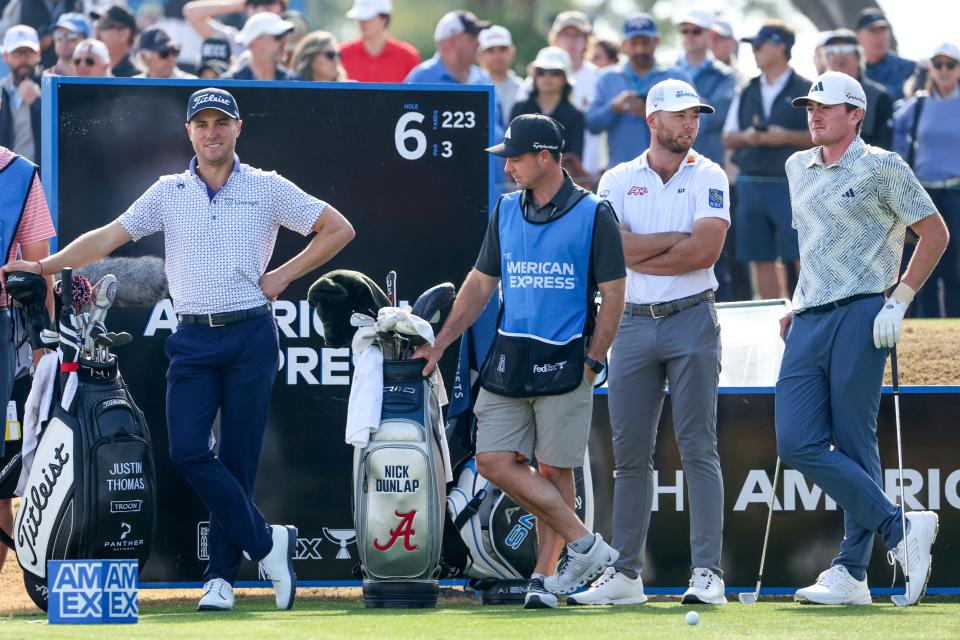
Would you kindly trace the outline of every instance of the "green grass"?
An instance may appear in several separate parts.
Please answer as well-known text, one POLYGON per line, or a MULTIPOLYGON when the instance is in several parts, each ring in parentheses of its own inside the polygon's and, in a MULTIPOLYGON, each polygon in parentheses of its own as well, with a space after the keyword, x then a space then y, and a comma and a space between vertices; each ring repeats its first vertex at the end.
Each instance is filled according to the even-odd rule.
POLYGON ((471 602, 443 602, 437 610, 406 611, 365 609, 360 603, 301 600, 291 612, 277 612, 267 599, 240 599, 235 612, 197 614, 192 603, 143 605, 138 625, 96 626, 48 626, 43 616, 0 617, 0 638, 37 640, 44 638, 138 638, 226 640, 237 638, 319 638, 444 640, 522 638, 526 639, 599 638, 606 640, 631 640, 648 638, 691 639, 773 638, 845 640, 851 638, 878 639, 937 638, 960 638, 960 603, 931 601, 908 609, 897 609, 884 597, 871 607, 812 607, 781 601, 745 606, 733 602, 723 607, 686 607, 672 601, 620 608, 561 607, 553 611, 525 611, 516 606, 480 606, 471 602), (692 608, 701 612, 701 623, 693 627, 684 624, 684 614, 692 608))

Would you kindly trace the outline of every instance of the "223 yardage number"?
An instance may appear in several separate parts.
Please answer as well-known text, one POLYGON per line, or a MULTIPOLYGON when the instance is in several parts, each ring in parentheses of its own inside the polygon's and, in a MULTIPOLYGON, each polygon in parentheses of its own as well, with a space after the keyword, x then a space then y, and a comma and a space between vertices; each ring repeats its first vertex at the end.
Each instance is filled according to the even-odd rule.
MULTIPOLYGON (((429 146, 426 135, 417 125, 422 125, 425 119, 425 115, 417 111, 408 111, 399 118, 395 127, 395 147, 400 156, 407 160, 418 160, 426 154, 429 146)), ((471 129, 476 127, 476 117, 474 111, 443 111, 440 115, 438 124, 436 111, 434 114, 434 130, 438 126, 442 129, 471 129)), ((446 140, 433 145, 433 156, 438 156, 444 158, 450 158, 454 156, 453 142, 446 140)))

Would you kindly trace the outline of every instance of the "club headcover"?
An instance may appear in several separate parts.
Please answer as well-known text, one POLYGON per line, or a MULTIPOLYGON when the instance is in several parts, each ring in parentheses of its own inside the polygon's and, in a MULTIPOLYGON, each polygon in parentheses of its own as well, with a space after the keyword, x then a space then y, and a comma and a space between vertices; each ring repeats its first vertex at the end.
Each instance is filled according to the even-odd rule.
POLYGON ((356 330, 350 323, 350 317, 356 311, 376 318, 380 308, 390 305, 389 299, 377 283, 363 273, 357 271, 340 269, 329 272, 317 280, 309 289, 307 298, 311 306, 316 307, 323 326, 325 346, 336 348, 349 346, 356 330))

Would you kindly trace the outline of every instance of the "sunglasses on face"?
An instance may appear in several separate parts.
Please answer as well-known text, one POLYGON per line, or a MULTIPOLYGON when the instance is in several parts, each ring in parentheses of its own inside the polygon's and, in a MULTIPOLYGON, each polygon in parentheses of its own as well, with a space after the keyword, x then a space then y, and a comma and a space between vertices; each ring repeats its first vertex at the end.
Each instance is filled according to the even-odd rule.
POLYGON ((538 68, 534 71, 537 77, 561 77, 565 75, 565 71, 558 69, 544 69, 538 68))
POLYGON ((82 58, 77 58, 73 59, 73 64, 76 66, 84 66, 82 65, 91 66, 95 66, 98 62, 95 58, 91 57, 86 57, 82 58))
POLYGON ((166 59, 172 56, 175 58, 180 55, 180 50, 176 48, 169 48, 166 50, 161 52, 157 52, 157 55, 162 59, 166 59))
POLYGON ((703 34, 704 30, 701 28, 688 28, 684 29, 680 29, 680 33, 685 36, 699 36, 703 34))
POLYGON ((838 55, 845 55, 857 53, 858 49, 858 45, 852 44, 844 44, 840 45, 829 45, 824 47, 824 52, 827 57, 830 57, 838 55))
POLYGON ((945 68, 949 70, 954 70, 958 66, 958 62, 954 60, 950 60, 944 61, 938 61, 932 62, 933 67, 938 70, 941 70, 945 68))
POLYGON ((329 60, 334 61, 339 59, 342 57, 338 51, 328 50, 327 51, 323 51, 321 55, 325 56, 329 60))
POLYGON ((69 41, 74 42, 81 40, 82 38, 79 34, 71 33, 56 32, 52 35, 55 42, 69 41))
POLYGON ((103 31, 126 28, 125 25, 115 22, 107 20, 99 20, 96 24, 98 30, 103 31))

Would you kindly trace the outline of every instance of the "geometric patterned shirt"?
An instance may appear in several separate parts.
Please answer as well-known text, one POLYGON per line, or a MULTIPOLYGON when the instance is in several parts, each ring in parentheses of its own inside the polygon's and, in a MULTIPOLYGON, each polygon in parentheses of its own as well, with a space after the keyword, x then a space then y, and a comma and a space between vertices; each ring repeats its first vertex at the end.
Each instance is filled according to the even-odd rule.
POLYGON ((864 293, 880 293, 898 280, 906 228, 936 212, 936 207, 907 164, 898 154, 868 145, 857 135, 837 163, 830 166, 823 165, 819 146, 795 153, 785 162, 792 209, 792 227, 798 230, 801 268, 793 300, 794 312, 864 293))
POLYGON ((194 159, 189 170, 177 175, 163 176, 117 219, 134 241, 156 232, 164 231, 166 275, 175 311, 179 314, 202 314, 227 312, 257 307, 269 302, 258 284, 271 259, 279 227, 285 227, 306 236, 312 230, 327 204, 304 192, 291 182, 274 172, 254 168, 235 160, 233 171, 221 190, 213 194, 196 172, 194 159))

